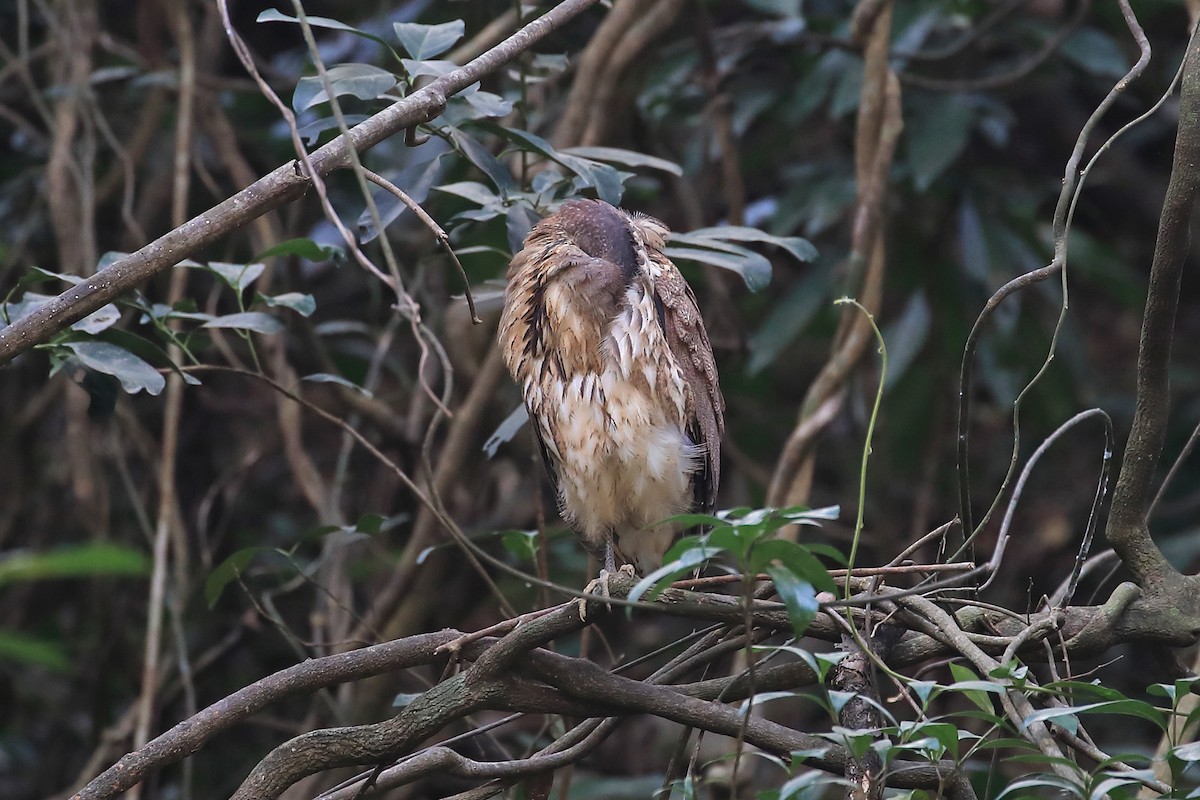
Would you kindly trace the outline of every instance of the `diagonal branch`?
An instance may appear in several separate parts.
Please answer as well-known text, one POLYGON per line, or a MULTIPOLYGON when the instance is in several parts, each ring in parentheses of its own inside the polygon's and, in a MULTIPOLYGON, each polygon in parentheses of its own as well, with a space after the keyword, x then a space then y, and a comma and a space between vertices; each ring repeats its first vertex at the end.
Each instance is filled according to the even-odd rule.
MULTIPOLYGON (((304 195, 312 181, 300 172, 295 161, 279 167, 231 197, 73 287, 15 323, 0 330, 0 365, 28 350, 193 253, 264 214, 304 195)), ((495 71, 593 4, 598 0, 565 0, 476 59, 444 75, 377 114, 312 153, 313 168, 320 176, 349 166, 351 149, 361 153, 400 131, 431 121, 444 111, 448 98, 495 71)))
POLYGON ((255 682, 229 695, 163 733, 140 749, 126 755, 73 796, 70 800, 102 800, 119 795, 143 780, 149 772, 197 751, 217 733, 253 715, 268 705, 289 696, 308 693, 320 688, 431 662, 437 659, 437 649, 460 635, 454 630, 444 630, 301 663, 255 682))

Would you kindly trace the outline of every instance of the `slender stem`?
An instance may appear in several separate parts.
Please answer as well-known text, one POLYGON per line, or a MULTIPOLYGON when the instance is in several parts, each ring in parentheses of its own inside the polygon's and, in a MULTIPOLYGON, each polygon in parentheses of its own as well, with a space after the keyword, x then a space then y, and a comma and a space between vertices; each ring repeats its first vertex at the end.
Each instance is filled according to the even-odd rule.
MULTIPOLYGON (((887 371, 887 350, 883 337, 871 312, 857 301, 850 298, 843 298, 835 302, 840 304, 847 303, 854 305, 865 315, 878 342, 881 359, 880 373, 874 402, 867 429, 865 442, 862 451, 857 515, 847 567, 853 571, 864 522, 867 470, 873 437, 883 394, 887 371)), ((845 590, 847 600, 851 595, 851 583, 847 582, 845 590)))

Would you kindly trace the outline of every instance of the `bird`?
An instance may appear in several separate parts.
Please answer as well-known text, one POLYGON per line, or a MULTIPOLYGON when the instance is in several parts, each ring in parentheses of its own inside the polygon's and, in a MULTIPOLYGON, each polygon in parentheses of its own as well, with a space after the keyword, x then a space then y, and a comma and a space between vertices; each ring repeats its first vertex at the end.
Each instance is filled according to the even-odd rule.
POLYGON ((604 561, 600 579, 627 565, 643 576, 656 569, 684 526, 663 520, 683 513, 712 513, 720 480, 720 456, 725 407, 711 345, 692 289, 664 251, 670 230, 654 217, 631 213, 600 200, 582 199, 567 201, 533 227, 510 264, 498 336, 502 360, 519 387, 562 515, 591 554, 604 561))

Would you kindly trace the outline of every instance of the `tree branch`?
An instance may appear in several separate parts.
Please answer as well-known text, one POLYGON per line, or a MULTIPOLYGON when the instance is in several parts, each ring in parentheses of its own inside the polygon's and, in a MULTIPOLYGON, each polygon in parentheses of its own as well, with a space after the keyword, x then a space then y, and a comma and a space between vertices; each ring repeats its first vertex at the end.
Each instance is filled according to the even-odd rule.
POLYGON ((123 756, 118 762, 91 781, 73 796, 71 800, 101 800, 117 796, 141 781, 150 770, 159 768, 196 752, 217 733, 253 715, 271 703, 293 695, 310 693, 324 687, 428 663, 435 660, 438 648, 461 635, 457 631, 443 630, 301 663, 254 682, 213 704, 150 741, 141 749, 123 756))
MULTIPOLYGON (((272 171, 238 193, 76 285, 8 327, 0 328, 0 364, 5 363, 199 250, 258 217, 303 195, 312 183, 292 161, 272 171)), ((477 58, 437 79, 367 120, 310 154, 313 168, 321 176, 350 165, 350 149, 361 153, 398 132, 432 120, 444 111, 448 98, 493 72, 592 5, 598 0, 566 0, 477 58)))
POLYGON ((1178 576, 1150 537, 1147 518, 1153 496, 1152 483, 1163 447, 1170 406, 1168 371, 1181 276, 1190 243, 1190 226, 1200 184, 1200 38, 1192 35, 1184 60, 1177 139, 1172 170, 1162 210, 1150 275, 1139 349, 1135 415, 1115 491, 1105 536, 1142 587, 1158 587, 1178 576))

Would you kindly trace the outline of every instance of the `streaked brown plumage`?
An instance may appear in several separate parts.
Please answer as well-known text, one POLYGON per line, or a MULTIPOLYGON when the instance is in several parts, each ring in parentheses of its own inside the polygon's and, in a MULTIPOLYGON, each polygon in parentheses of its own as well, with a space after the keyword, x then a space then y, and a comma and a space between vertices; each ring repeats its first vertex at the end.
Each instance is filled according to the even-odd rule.
POLYGON ((571 200, 534 227, 510 265, 499 339, 503 360, 520 387, 564 516, 592 552, 604 555, 607 570, 626 562, 644 574, 658 567, 678 531, 678 524, 654 525, 666 517, 695 510, 711 510, 719 482, 723 403, 711 348, 692 290, 663 251, 668 229, 654 218, 629 214, 599 200, 571 200))

